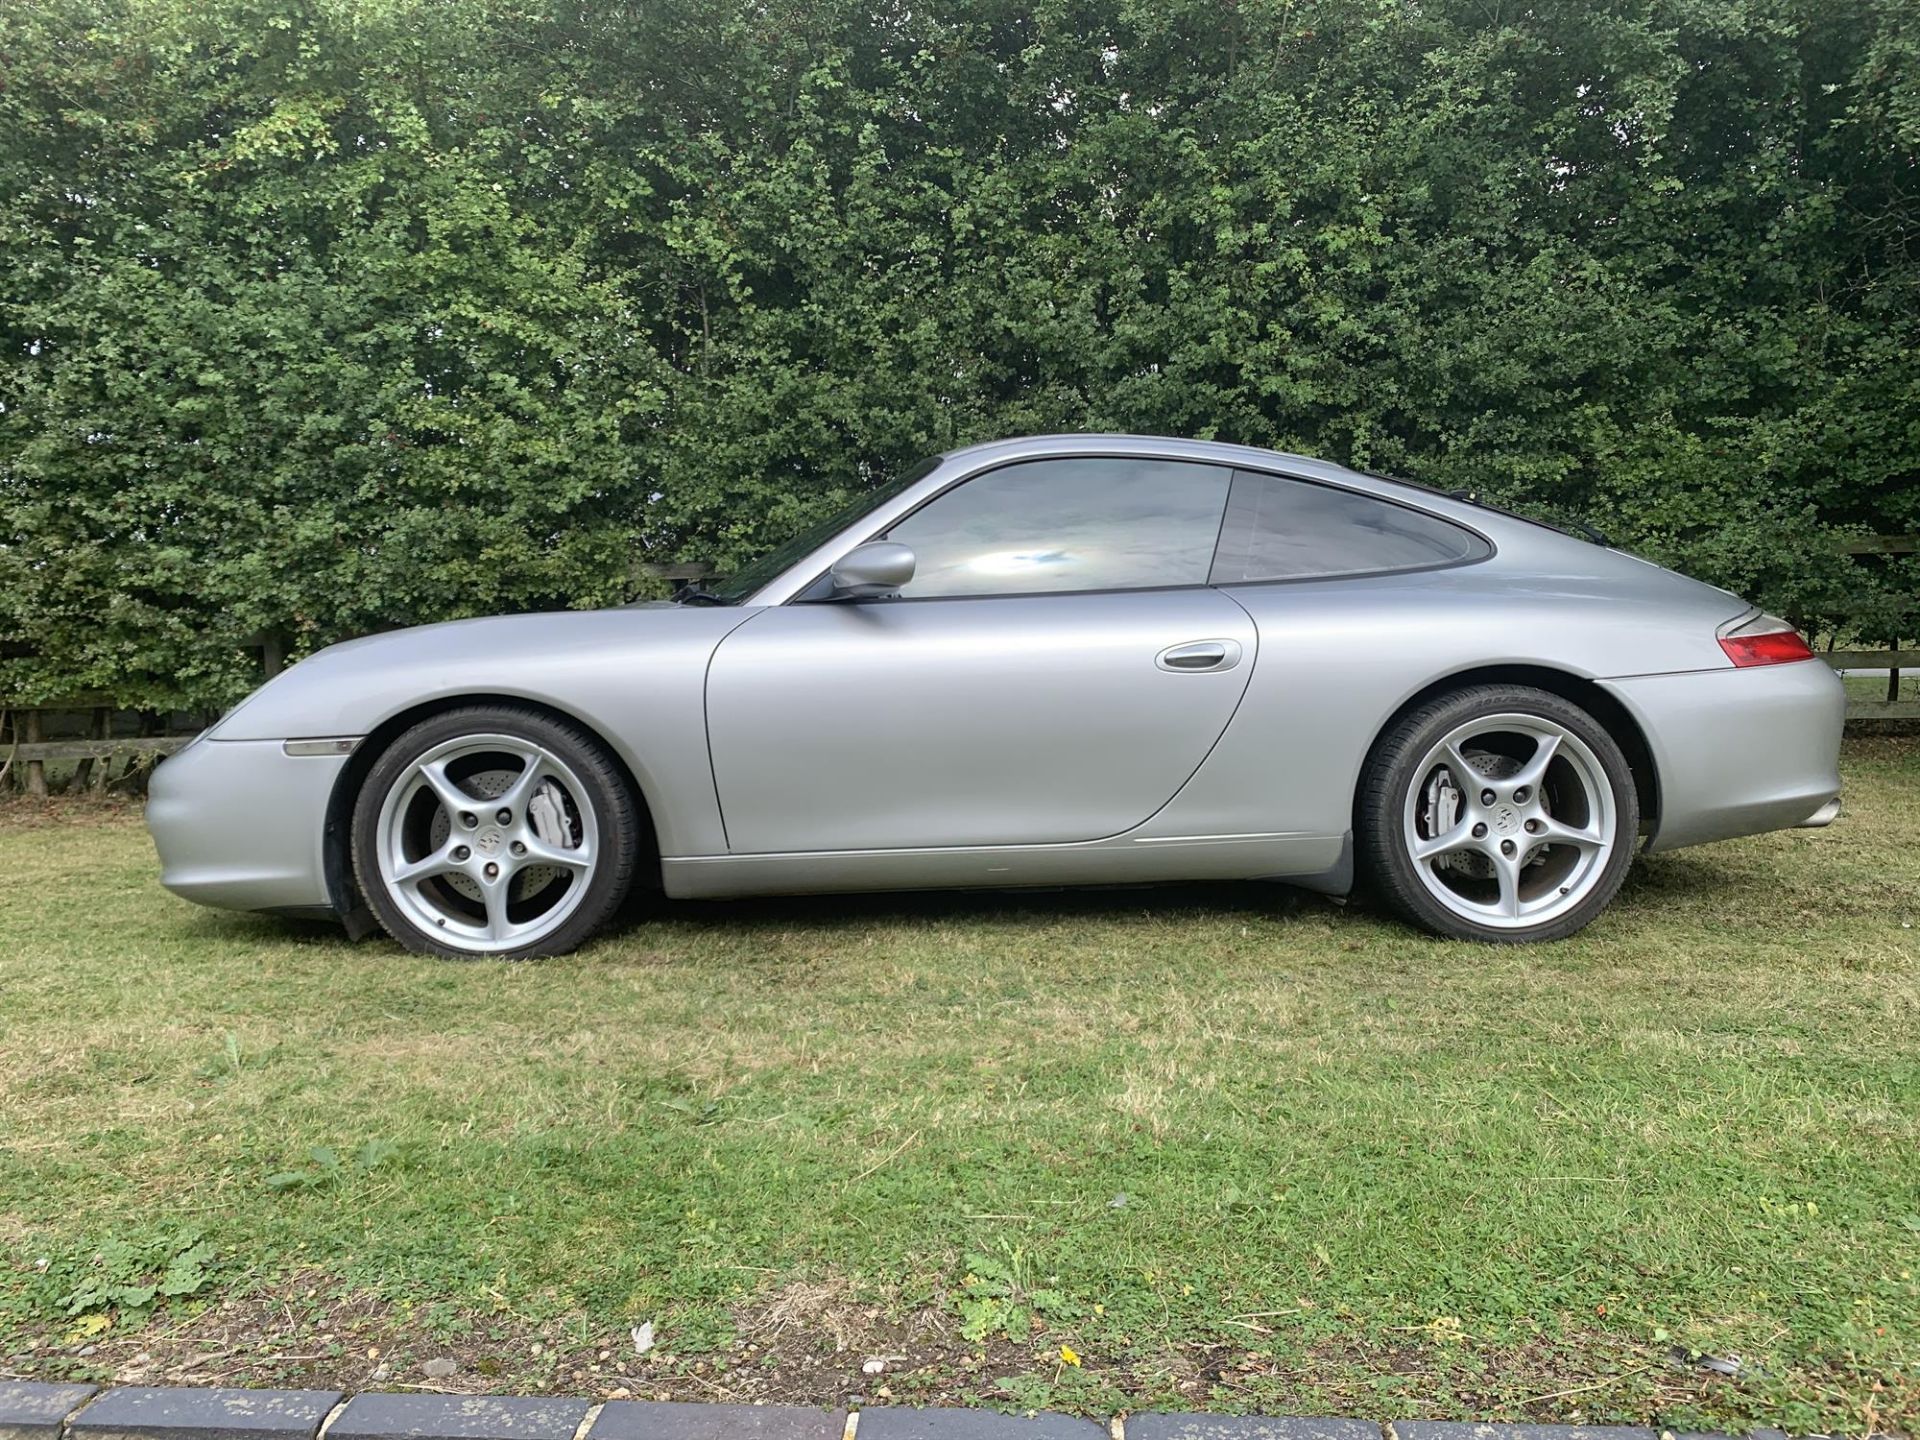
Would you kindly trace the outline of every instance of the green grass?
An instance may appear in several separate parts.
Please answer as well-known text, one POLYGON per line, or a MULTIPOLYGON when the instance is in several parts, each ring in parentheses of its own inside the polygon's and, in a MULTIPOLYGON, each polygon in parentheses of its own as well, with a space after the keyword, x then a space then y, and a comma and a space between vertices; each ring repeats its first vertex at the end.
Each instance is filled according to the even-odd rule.
POLYGON ((1879 702, 1891 699, 1905 701, 1920 699, 1920 675, 1911 670, 1902 671, 1897 687, 1897 694, 1889 696, 1889 681, 1887 676, 1843 676, 1843 683, 1850 700, 1879 702))
POLYGON ((1854 742, 1840 824, 1641 860, 1614 910, 1576 941, 1525 950, 1438 944, 1372 915, 1260 888, 678 906, 561 961, 519 966, 434 962, 315 929, 197 910, 162 893, 135 817, 95 811, 0 810, 0 1373, 355 1384, 419 1380, 417 1360, 446 1353, 463 1364, 449 1388, 555 1388, 687 1397, 978 1399, 1019 1406, 1340 1410, 1372 1416, 1504 1414, 1855 1431, 1915 1424, 1920 1379, 1920 745, 1854 742), (1672 1346, 1743 1358, 1734 1381, 1668 1359, 1672 1346), (660 1345, 637 1358, 627 1329, 652 1320, 660 1345), (144 1295, 173 1258, 174 1300, 144 1295), (860 1374, 867 1355, 902 1356, 877 1380, 860 1374))

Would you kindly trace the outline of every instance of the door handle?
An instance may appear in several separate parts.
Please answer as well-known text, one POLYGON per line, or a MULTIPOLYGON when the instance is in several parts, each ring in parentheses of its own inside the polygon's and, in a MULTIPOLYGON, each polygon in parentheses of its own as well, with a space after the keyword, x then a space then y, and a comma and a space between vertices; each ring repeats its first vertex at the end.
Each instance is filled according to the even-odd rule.
POLYGON ((1163 670, 1178 672, 1218 671, 1234 668, 1242 657, 1242 647, 1238 642, 1230 639, 1215 639, 1190 642, 1173 646, 1160 652, 1154 663, 1163 670))

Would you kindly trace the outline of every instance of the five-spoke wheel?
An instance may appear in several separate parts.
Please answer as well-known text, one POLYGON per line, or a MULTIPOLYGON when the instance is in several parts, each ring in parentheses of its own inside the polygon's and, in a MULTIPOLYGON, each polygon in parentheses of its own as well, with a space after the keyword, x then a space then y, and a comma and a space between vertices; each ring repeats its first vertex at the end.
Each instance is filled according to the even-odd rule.
POLYGON ((1382 741, 1369 769, 1360 802, 1360 839, 1373 881, 1388 900, 1415 921, 1442 934, 1482 940, 1554 939, 1583 927, 1612 898, 1625 874, 1639 823, 1630 768, 1616 741, 1592 716, 1559 696, 1525 687, 1487 686, 1458 691, 1408 714, 1382 741))
POLYGON ((408 947, 437 953, 521 957, 562 952, 576 945, 619 903, 631 878, 636 829, 631 799, 617 770, 593 741, 574 727, 533 709, 474 707, 434 717, 400 736, 376 762, 362 789, 355 813, 354 856, 360 886, 385 927, 408 947))

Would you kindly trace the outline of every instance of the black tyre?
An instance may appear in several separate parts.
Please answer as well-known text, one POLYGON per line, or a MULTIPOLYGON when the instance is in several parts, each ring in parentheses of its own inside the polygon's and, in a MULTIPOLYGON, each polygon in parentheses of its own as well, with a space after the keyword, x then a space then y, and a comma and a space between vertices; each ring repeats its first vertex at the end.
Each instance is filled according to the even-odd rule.
POLYGON ((355 875, 369 906, 389 934, 411 950, 448 956, 517 959, 566 953, 581 944, 619 907, 633 881, 642 825, 625 777, 599 744, 580 728, 530 706, 475 705, 433 716, 399 735, 375 761, 356 800, 351 828, 355 875))
POLYGON ((1404 715, 1379 742, 1362 779, 1356 818, 1359 859, 1381 899, 1413 923, 1442 936, 1497 944, 1560 939, 1587 926, 1615 896, 1630 864, 1640 820, 1630 765, 1612 735, 1584 709, 1550 692, 1520 685, 1479 685, 1445 695, 1404 715))

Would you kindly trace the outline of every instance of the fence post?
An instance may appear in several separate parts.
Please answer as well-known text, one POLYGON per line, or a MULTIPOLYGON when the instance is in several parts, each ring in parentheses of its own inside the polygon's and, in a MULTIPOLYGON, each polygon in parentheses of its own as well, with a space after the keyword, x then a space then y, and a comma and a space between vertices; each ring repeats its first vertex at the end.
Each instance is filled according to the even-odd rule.
MULTIPOLYGON (((30 758, 26 763, 26 790, 31 797, 43 799, 48 795, 44 761, 30 758)), ((42 739, 42 725, 41 712, 36 709, 28 709, 23 712, 24 718, 23 736, 26 744, 38 744, 42 739)))

